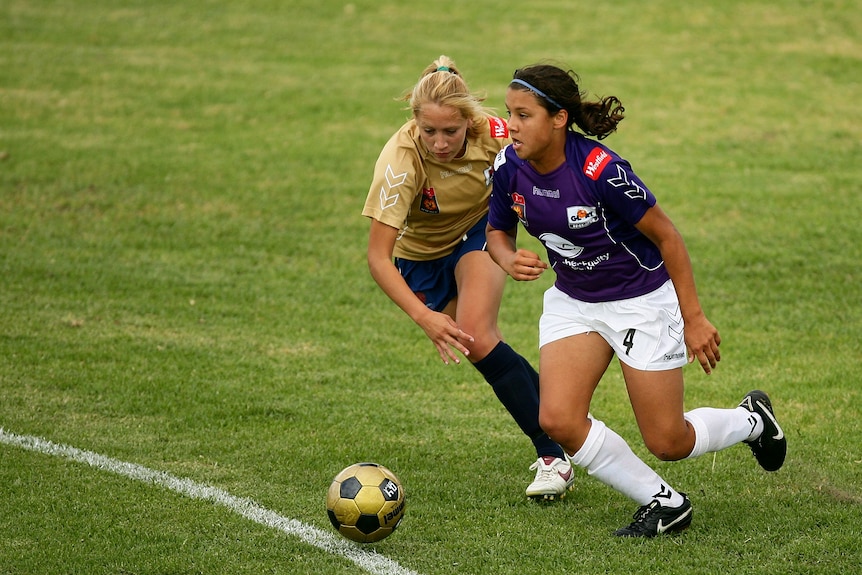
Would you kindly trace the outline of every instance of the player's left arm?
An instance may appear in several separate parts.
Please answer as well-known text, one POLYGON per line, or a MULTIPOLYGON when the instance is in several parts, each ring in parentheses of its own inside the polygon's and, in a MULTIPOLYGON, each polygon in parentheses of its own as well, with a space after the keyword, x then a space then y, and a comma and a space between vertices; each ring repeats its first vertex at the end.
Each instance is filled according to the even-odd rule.
POLYGON ((659 249, 677 294, 685 325, 685 336, 686 344, 691 352, 690 362, 697 358, 705 372, 709 375, 720 359, 719 347, 721 339, 717 330, 707 318, 700 304, 697 292, 690 258, 682 236, 662 209, 656 204, 648 210, 636 225, 637 229, 651 240, 659 249))
POLYGON ((489 223, 486 227, 486 234, 487 250, 493 260, 509 275, 517 281, 535 281, 549 265, 542 261, 538 254, 524 248, 519 249, 516 244, 517 236, 517 226, 507 230, 498 230, 489 223))

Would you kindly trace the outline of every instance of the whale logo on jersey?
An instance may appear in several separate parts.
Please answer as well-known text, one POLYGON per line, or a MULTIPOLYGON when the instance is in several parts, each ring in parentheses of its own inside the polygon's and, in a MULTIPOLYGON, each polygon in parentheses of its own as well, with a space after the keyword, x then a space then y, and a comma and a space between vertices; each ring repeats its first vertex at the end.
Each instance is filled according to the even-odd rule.
POLYGON ((547 249, 551 249, 565 258, 576 258, 584 251, 583 247, 574 245, 572 242, 554 233, 547 232, 540 235, 538 239, 545 245, 547 249))

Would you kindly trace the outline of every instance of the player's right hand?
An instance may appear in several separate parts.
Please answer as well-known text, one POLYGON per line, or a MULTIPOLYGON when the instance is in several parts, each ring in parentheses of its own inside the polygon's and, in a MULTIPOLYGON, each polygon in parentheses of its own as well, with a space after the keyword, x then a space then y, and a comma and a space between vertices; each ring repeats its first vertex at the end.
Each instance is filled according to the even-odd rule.
POLYGON ((474 342, 473 336, 462 331, 451 317, 446 314, 429 310, 427 314, 417 322, 435 346, 444 364, 448 365, 450 360, 459 365, 460 359, 456 352, 457 351, 465 356, 469 356, 469 349, 461 342, 474 342))

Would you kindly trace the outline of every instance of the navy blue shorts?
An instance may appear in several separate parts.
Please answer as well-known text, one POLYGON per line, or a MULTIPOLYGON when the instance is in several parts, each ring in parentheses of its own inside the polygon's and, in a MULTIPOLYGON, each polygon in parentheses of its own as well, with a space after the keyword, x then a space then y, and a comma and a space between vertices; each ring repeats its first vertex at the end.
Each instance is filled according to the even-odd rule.
POLYGON ((408 285, 422 302, 431 310, 440 311, 457 295, 457 286, 455 276, 455 267, 462 256, 473 251, 481 251, 485 249, 486 243, 485 230, 487 222, 486 215, 466 233, 459 244, 451 254, 435 260, 423 261, 415 261, 395 258, 395 264, 408 285))

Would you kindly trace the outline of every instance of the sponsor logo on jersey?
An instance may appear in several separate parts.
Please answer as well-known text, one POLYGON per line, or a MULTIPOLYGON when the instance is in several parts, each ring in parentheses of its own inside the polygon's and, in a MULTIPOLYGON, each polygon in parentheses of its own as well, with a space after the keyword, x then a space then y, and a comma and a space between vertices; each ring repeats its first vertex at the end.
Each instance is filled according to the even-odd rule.
POLYGON ((521 223, 526 227, 527 226, 526 211, 525 213, 526 205, 525 198, 520 194, 516 192, 512 192, 511 196, 513 203, 511 208, 517 215, 521 223))
POLYGON ((502 118, 496 117, 489 117, 490 134, 493 138, 500 139, 509 137, 508 127, 506 123, 502 118))
POLYGON ((560 197, 560 189, 542 189, 536 186, 533 186, 532 192, 534 196, 546 197, 550 198, 559 199, 560 197))
POLYGON ((605 150, 596 146, 586 158, 583 168, 584 174, 593 180, 597 180, 602 171, 611 158, 610 154, 605 150))
POLYGON ((568 259, 563 260, 563 263, 575 271, 591 271, 602 263, 607 261, 611 258, 609 253, 605 253, 594 258, 594 259, 586 261, 575 261, 568 259))
POLYGON ((441 178, 445 179, 452 176, 468 173, 472 171, 473 169, 472 163, 469 163, 454 170, 442 170, 440 173, 441 178))
POLYGON ((496 155, 493 166, 494 171, 498 171, 499 169, 506 161, 505 153, 509 146, 507 146, 496 155))
POLYGON ((598 221, 597 211, 595 207, 587 206, 571 206, 567 208, 567 218, 569 228, 574 230, 584 228, 598 221))
POLYGON ((549 249, 559 254, 565 258, 576 258, 583 252, 584 248, 580 246, 575 245, 565 238, 553 233, 547 232, 540 235, 538 239, 549 249))
POLYGON ((420 206, 420 211, 431 214, 439 214, 440 212, 434 188, 424 189, 423 187, 422 194, 422 198, 420 206))

